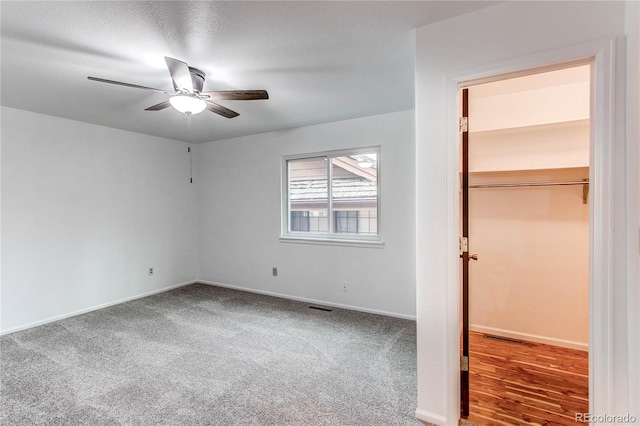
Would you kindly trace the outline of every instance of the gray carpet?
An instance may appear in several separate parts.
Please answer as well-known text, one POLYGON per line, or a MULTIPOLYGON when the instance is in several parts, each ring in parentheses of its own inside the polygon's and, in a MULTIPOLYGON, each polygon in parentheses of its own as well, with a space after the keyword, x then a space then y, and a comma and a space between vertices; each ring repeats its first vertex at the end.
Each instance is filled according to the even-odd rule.
POLYGON ((339 309, 328 312, 310 309, 308 304, 199 284, 195 284, 1 337, 0 425, 423 425, 413 417, 416 406, 416 363, 415 322, 339 309))

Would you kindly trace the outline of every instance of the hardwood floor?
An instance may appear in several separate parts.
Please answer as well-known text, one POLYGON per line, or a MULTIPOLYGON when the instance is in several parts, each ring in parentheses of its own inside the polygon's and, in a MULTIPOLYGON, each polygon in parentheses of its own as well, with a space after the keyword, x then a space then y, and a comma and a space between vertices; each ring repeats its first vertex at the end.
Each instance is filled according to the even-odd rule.
POLYGON ((520 344, 491 339, 480 333, 470 332, 470 415, 468 420, 481 425, 576 425, 575 414, 588 412, 588 352, 575 350, 542 344, 527 342, 520 344))

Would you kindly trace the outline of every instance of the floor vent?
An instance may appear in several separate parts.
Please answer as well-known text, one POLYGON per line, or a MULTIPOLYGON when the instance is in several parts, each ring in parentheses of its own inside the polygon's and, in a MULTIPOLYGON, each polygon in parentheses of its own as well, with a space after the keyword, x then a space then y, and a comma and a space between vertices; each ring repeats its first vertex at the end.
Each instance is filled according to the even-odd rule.
POLYGON ((491 339, 501 341, 509 343, 519 344, 523 344, 523 341, 504 337, 492 335, 484 334, 484 338, 491 339))
POLYGON ((309 306, 310 309, 320 310, 321 311, 331 312, 334 310, 332 309, 326 308, 313 306, 309 306))

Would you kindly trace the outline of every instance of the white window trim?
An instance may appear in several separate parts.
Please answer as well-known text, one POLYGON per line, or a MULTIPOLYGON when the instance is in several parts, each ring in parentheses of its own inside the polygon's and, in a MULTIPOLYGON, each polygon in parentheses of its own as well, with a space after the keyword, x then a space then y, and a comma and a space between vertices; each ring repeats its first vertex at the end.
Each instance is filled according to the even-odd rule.
MULTIPOLYGON (((350 246, 366 246, 382 248, 384 244, 382 237, 381 214, 382 197, 381 190, 381 146, 371 146, 367 147, 359 147, 350 149, 334 150, 310 153, 287 155, 282 157, 281 168, 281 233, 279 239, 282 242, 350 246), (349 234, 345 236, 333 233, 289 232, 289 220, 288 161, 324 157, 333 157, 345 155, 363 154, 373 152, 377 153, 377 235, 359 235, 349 234)), ((332 183, 332 167, 328 166, 328 175, 327 196, 331 199, 332 183)), ((329 203, 328 210, 329 230, 333 221, 332 214, 332 203, 329 203)))

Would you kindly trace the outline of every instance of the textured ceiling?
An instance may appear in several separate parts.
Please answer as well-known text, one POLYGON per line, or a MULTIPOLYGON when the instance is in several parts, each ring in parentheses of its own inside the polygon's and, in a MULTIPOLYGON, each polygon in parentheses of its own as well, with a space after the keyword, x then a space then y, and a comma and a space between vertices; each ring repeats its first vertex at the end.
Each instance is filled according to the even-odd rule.
POLYGON ((1 103, 5 106, 163 137, 194 142, 202 142, 408 109, 414 107, 414 28, 492 5, 498 2, 459 1, 295 2, 136 2, 68 1, 21 2, 1 1, 1 103), (239 118, 227 119, 206 111, 193 117, 190 133, 186 117, 171 108, 149 113, 145 108, 167 99, 164 94, 88 81, 86 77, 92 76, 172 91, 172 85, 163 56, 175 57, 207 73, 204 90, 267 89, 270 100, 218 102, 240 113, 239 118))

